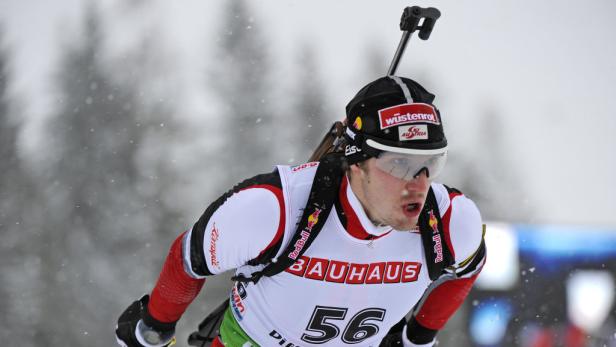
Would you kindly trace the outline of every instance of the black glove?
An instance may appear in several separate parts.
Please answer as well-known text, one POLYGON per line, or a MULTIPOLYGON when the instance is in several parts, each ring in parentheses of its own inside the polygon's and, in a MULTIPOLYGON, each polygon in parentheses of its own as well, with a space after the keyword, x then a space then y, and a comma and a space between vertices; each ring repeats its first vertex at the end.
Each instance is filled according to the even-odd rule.
POLYGON ((438 345, 438 343, 435 339, 437 331, 424 328, 418 325, 415 318, 411 318, 410 322, 407 322, 404 318, 393 326, 388 333, 383 339, 378 347, 401 347, 405 346, 424 347, 434 347, 438 345), (413 338, 414 341, 420 340, 420 342, 412 342, 410 337, 408 335, 409 326, 414 333, 413 338), (403 336, 403 334, 407 334, 407 336, 403 336))
POLYGON ((403 341, 402 333, 394 333, 386 335, 380 343, 379 347, 401 347, 405 346, 428 347, 434 347, 438 346, 438 341, 433 341, 426 344, 415 344, 407 340, 406 345, 403 341))
POLYGON ((403 345, 401 332, 394 332, 396 333, 391 333, 385 336, 379 345, 379 347, 402 347, 403 345))
POLYGON ((159 322, 149 315, 147 310, 147 306, 149 299, 149 295, 144 295, 141 299, 133 302, 120 316, 116 327, 116 338, 121 347, 145 347, 156 346, 167 347, 175 344, 175 323, 165 323, 159 322))
POLYGON ((387 335, 385 336, 379 345, 379 347, 403 347, 402 336, 402 332, 407 323, 406 319, 403 317, 400 321, 390 328, 387 335))

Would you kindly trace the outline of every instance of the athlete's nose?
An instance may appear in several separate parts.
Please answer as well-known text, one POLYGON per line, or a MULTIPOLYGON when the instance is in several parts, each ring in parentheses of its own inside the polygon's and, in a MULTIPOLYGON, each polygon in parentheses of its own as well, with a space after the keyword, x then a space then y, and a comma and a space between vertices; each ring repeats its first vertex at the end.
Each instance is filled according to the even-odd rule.
POLYGON ((427 169, 423 169, 419 171, 419 173, 414 176, 413 179, 405 181, 405 188, 411 190, 420 190, 427 185, 428 185, 429 179, 428 181, 428 176, 427 169))
POLYGON ((425 175, 428 179, 429 177, 429 172, 428 168, 424 167, 423 167, 415 174, 414 178, 417 178, 421 176, 421 175, 425 175))

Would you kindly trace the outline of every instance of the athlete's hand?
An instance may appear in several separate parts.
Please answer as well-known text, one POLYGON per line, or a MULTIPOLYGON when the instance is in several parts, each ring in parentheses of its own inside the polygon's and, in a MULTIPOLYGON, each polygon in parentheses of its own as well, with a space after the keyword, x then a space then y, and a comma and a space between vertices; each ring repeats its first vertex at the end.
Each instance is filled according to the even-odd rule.
POLYGON ((156 322, 147 312, 147 306, 149 299, 149 295, 144 295, 141 299, 133 302, 120 316, 116 327, 116 339, 119 345, 125 347, 165 347, 172 346, 175 342, 174 331, 175 333, 175 323, 166 323, 156 322), (148 324, 144 323, 144 317, 145 319, 148 324))

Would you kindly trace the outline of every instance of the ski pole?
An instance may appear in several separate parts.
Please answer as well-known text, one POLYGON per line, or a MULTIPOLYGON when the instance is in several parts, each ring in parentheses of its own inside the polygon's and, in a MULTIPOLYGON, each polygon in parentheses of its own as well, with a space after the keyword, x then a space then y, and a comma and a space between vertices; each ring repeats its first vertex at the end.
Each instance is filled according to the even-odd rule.
POLYGON ((439 10, 432 7, 426 8, 422 8, 418 6, 412 6, 404 9, 401 19, 400 28, 403 32, 402 36, 388 71, 387 76, 395 75, 398 65, 408 42, 414 32, 419 30, 418 36, 423 40, 428 40, 436 21, 441 15, 439 10), (420 24, 421 18, 423 21, 421 25, 420 24))

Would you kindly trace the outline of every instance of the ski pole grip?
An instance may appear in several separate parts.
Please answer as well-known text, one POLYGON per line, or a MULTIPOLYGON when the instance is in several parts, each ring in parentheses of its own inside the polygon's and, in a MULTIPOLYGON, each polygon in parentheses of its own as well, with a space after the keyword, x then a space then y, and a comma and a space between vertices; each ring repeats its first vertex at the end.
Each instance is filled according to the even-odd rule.
POLYGON ((428 40, 436 21, 440 16, 441 14, 439 10, 433 7, 425 8, 417 6, 413 6, 411 7, 406 7, 403 12, 400 24, 400 30, 412 33, 419 30, 419 37, 423 40, 428 40), (424 19, 420 27, 419 24, 422 18, 424 19))

